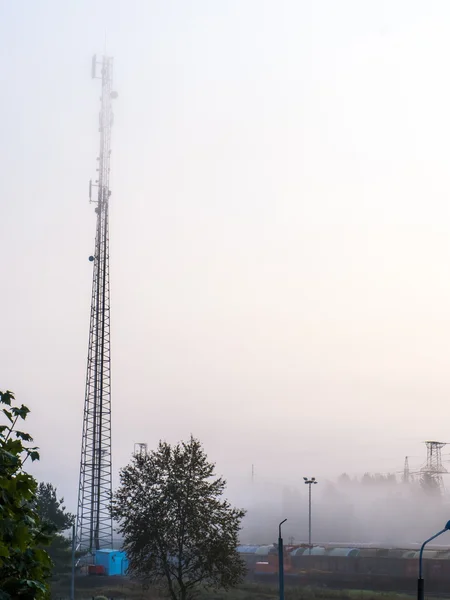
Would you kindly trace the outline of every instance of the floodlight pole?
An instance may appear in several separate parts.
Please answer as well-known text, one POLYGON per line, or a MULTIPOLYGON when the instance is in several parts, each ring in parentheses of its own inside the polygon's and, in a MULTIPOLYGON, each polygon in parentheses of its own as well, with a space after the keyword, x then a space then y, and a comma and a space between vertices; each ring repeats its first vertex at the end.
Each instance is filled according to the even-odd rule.
POLYGON ((279 525, 278 547, 279 569, 279 600, 284 600, 284 562, 283 545, 283 541, 281 533, 281 525, 287 521, 285 518, 279 525))
POLYGON ((444 529, 443 529, 428 539, 422 544, 419 555, 419 574, 417 592, 417 600, 424 600, 425 596, 424 595, 424 580, 422 576, 423 572, 422 568, 423 552, 426 545, 431 541, 450 529, 450 521, 448 521, 444 529))
POLYGON ((314 477, 310 478, 304 477, 304 483, 309 486, 309 543, 308 541, 309 549, 309 555, 311 555, 312 537, 312 524, 311 513, 312 505, 311 488, 313 484, 317 484, 318 483, 314 477))

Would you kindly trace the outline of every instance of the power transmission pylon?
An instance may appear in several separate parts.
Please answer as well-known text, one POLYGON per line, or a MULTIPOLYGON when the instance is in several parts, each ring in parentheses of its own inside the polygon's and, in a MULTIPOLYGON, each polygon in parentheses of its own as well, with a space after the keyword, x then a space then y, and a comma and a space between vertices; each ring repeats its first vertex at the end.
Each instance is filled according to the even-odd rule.
POLYGON ((448 472, 442 464, 441 450, 447 443, 434 441, 427 441, 425 442, 427 449, 427 459, 426 466, 421 469, 422 475, 422 486, 430 491, 435 491, 439 493, 443 493, 444 487, 442 475, 448 472))
POLYGON ((110 318, 109 253, 109 200, 111 193, 109 188, 112 114, 111 100, 118 95, 112 90, 113 58, 104 56, 99 63, 94 55, 92 62, 92 77, 101 79, 102 91, 99 125, 100 139, 100 151, 98 159, 98 178, 94 183, 90 182, 89 191, 90 201, 95 203, 96 221, 95 254, 88 259, 93 263, 93 277, 86 381, 78 501, 76 532, 76 543, 77 549, 91 553, 101 548, 113 548, 113 534, 112 519, 109 509, 112 487, 111 426, 111 403, 110 318), (96 199, 92 199, 92 188, 97 188, 96 199), (101 65, 101 73, 97 76, 98 65, 101 65))
POLYGON ((403 483, 409 484, 408 483, 410 482, 410 478, 409 461, 408 456, 406 456, 405 459, 403 475, 403 483))

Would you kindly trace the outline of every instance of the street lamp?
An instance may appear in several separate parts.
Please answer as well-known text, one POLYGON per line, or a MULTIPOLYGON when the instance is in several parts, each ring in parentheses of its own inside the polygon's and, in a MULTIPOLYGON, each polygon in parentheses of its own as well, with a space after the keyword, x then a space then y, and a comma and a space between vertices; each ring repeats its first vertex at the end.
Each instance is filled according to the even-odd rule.
POLYGON ((283 541, 281 533, 281 525, 287 521, 285 518, 279 525, 278 549, 279 567, 279 600, 284 600, 284 562, 283 545, 283 541))
POLYGON ((75 523, 73 523, 72 528, 72 541, 71 574, 71 585, 70 600, 75 600, 75 556, 76 536, 76 532, 75 523))
POLYGON ((424 580, 422 577, 422 564, 423 552, 426 545, 428 543, 434 539, 450 529, 450 521, 448 521, 443 529, 425 541, 422 545, 420 550, 419 559, 419 576, 418 581, 417 596, 418 600, 424 600, 424 580))
POLYGON ((314 477, 313 477, 309 479, 307 477, 303 477, 304 481, 305 484, 309 486, 309 556, 311 553, 311 488, 313 484, 317 484, 318 483, 314 477))

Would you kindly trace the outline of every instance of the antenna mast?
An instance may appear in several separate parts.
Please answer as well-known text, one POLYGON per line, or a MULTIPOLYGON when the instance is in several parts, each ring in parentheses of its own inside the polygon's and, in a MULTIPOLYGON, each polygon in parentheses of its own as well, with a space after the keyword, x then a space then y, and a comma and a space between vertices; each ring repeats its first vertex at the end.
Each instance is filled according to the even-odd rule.
POLYGON ((95 204, 96 220, 95 254, 88 259, 93 263, 93 277, 85 396, 76 531, 76 548, 92 553, 101 548, 112 548, 113 540, 112 518, 109 509, 110 498, 112 490, 110 364, 110 297, 109 274, 109 200, 111 193, 109 187, 112 114, 111 100, 118 96, 112 89, 113 61, 111 57, 104 56, 100 63, 95 55, 92 60, 92 78, 101 79, 102 88, 99 124, 100 140, 100 151, 98 159, 98 179, 89 185, 89 200, 95 204), (92 198, 93 187, 97 189, 96 198, 92 198), (101 74, 97 76, 97 68, 101 64, 101 74))

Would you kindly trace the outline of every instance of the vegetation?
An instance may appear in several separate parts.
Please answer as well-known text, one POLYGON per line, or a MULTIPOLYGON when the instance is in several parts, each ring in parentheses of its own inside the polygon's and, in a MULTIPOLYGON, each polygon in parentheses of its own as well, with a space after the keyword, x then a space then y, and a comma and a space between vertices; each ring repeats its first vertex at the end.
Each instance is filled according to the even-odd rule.
MULTIPOLYGON (((77 583, 76 600, 90 600, 102 597, 117 600, 159 600, 163 598, 158 589, 152 588, 145 590, 138 583, 123 579, 97 585, 88 578, 84 578, 82 587, 81 582, 77 583)), ((311 586, 287 586, 285 590, 285 600, 414 600, 417 596, 391 592, 380 592, 365 590, 337 590, 311 586)), ((278 588, 264 584, 246 583, 228 591, 219 593, 206 590, 200 592, 198 600, 279 600, 278 588)), ((63 600, 67 600, 67 585, 65 589, 54 588, 54 597, 63 600)), ((428 600, 433 600, 432 596, 427 596, 428 600)))
POLYGON ((366 485, 374 485, 387 484, 394 485, 398 484, 395 474, 391 473, 385 474, 374 473, 376 474, 365 473, 360 480, 356 477, 352 479, 347 473, 342 473, 338 479, 338 483, 342 485, 359 484, 366 485))
POLYGON ((64 505, 64 499, 58 499, 56 487, 49 483, 40 483, 36 493, 37 501, 37 510, 41 519, 49 528, 53 533, 50 544, 46 548, 47 551, 53 563, 53 579, 57 579, 64 575, 69 573, 71 568, 71 540, 62 534, 74 524, 75 516, 67 511, 64 505))
POLYGON ((120 472, 121 486, 113 497, 112 510, 113 517, 120 523, 120 532, 124 537, 124 549, 128 554, 130 574, 146 584, 163 584, 172 600, 189 600, 195 596, 200 586, 212 589, 228 589, 241 581, 245 574, 245 567, 236 550, 239 532, 244 511, 232 507, 222 496, 226 483, 222 478, 214 478, 214 465, 208 461, 200 442, 191 436, 189 441, 172 446, 160 441, 158 448, 148 455, 135 455, 130 464, 120 472))
MULTIPOLYGON (((297 586, 293 587, 287 586, 285 590, 285 596, 286 600, 414 600, 415 596, 390 592, 381 592, 366 590, 347 590, 329 589, 325 587, 305 586, 297 586)), ((216 596, 213 600, 277 600, 279 596, 278 588, 273 587, 261 584, 248 583, 227 594, 222 594, 220 597, 216 596)), ((207 596, 205 595, 199 600, 207 600, 207 596)))
POLYGON ((37 484, 34 478, 24 471, 23 466, 28 459, 34 461, 40 459, 37 449, 28 445, 33 441, 30 435, 16 428, 17 423, 25 420, 30 410, 25 406, 13 406, 14 396, 10 391, 0 392, 0 403, 3 407, 0 412, 6 420, 0 427, 0 600, 7 600, 20 597, 26 600, 46 598, 49 594, 48 581, 51 571, 51 561, 46 551, 41 548, 49 542, 49 528, 41 521, 36 509, 36 496, 37 484))

